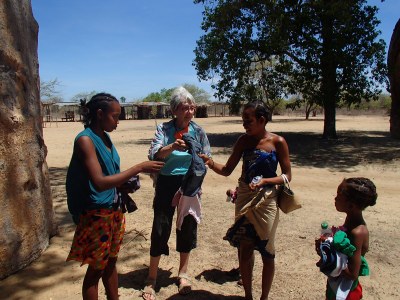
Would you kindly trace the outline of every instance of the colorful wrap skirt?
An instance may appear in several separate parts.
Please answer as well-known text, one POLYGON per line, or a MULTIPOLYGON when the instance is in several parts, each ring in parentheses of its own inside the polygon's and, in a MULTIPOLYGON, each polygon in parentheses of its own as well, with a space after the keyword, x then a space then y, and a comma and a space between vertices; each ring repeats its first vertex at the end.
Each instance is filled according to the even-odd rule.
POLYGON ((81 265, 88 264, 93 268, 97 270, 104 270, 108 263, 108 259, 117 257, 121 246, 125 230, 125 217, 121 210, 109 209, 98 209, 94 210, 86 211, 81 214, 74 236, 70 252, 67 258, 67 261, 73 260, 81 262, 81 265))

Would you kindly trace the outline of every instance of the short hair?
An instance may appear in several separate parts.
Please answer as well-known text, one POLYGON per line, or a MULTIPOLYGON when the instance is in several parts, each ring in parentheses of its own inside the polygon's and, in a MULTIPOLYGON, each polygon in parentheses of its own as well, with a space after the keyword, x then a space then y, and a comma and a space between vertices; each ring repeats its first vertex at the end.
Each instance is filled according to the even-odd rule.
POLYGON ((186 102, 190 104, 196 104, 194 98, 191 93, 187 91, 183 86, 176 88, 172 93, 170 103, 171 113, 175 112, 180 104, 186 102))
POLYGON ((265 106, 264 102, 260 101, 251 101, 244 105, 243 111, 251 108, 255 110, 255 115, 256 119, 263 117, 266 119, 266 123, 267 122, 271 121, 271 113, 267 107, 265 106))
POLYGON ((348 201, 358 206, 362 210, 369 206, 373 206, 376 204, 377 196, 376 187, 370 179, 362 177, 355 177, 353 178, 348 178, 343 180, 343 189, 342 191, 348 201))
POLYGON ((87 103, 85 99, 81 99, 81 113, 83 117, 82 122, 85 128, 89 127, 92 123, 92 122, 96 120, 97 116, 97 110, 100 109, 105 112, 107 112, 109 108, 111 102, 116 101, 114 102, 120 103, 113 95, 106 93, 98 93, 91 98, 87 103))

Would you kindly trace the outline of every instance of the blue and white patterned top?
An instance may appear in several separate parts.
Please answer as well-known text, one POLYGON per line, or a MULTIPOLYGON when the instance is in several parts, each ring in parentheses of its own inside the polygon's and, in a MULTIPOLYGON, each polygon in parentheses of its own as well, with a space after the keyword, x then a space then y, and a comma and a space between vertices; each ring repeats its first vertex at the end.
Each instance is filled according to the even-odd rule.
MULTIPOLYGON (((155 160, 155 156, 159 149, 167 145, 172 143, 176 140, 175 135, 177 131, 175 124, 175 120, 170 120, 172 121, 165 122, 157 126, 156 132, 151 144, 148 155, 149 160, 155 160)), ((160 174, 165 175, 185 175, 187 172, 191 162, 191 154, 185 151, 179 151, 175 150, 166 158, 164 167, 160 170, 160 174)), ((202 145, 202 152, 211 158, 211 150, 208 138, 204 130, 194 122, 190 120, 188 133, 198 142, 202 145)))

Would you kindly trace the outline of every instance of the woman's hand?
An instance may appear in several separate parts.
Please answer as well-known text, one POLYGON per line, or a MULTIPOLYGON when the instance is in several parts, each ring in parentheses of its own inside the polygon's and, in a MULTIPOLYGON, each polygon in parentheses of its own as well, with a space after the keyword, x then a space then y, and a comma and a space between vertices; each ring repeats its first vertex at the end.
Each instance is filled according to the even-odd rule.
POLYGON ((172 149, 174 150, 183 151, 187 150, 187 146, 185 142, 181 139, 176 139, 174 143, 170 144, 172 145, 172 149))
POLYGON ((139 172, 151 173, 155 173, 159 172, 162 167, 163 167, 165 163, 160 161, 145 161, 137 165, 139 167, 141 171, 139 172))
POLYGON ((265 178, 260 179, 257 183, 250 182, 249 185, 250 189, 254 191, 254 190, 258 189, 262 189, 267 183, 265 178))
POLYGON ((250 183, 249 186, 249 188, 253 191, 257 189, 257 185, 259 184, 250 183))
POLYGON ((205 154, 198 154, 198 155, 208 167, 210 167, 214 165, 214 161, 211 159, 213 158, 211 158, 205 154))
POLYGON ((174 150, 183 151, 187 150, 187 146, 183 140, 181 139, 176 139, 176 141, 161 148, 158 151, 155 155, 155 159, 160 159, 162 160, 169 156, 174 150))

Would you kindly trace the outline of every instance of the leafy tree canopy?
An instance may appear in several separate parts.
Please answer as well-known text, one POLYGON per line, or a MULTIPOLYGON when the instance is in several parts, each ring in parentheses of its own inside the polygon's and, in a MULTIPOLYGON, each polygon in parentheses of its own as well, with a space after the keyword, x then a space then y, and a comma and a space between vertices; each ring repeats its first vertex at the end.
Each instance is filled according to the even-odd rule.
POLYGON ((377 40, 379 33, 377 26, 380 22, 377 18, 377 7, 368 5, 366 0, 261 0, 230 1, 222 0, 197 0, 193 2, 204 4, 202 28, 205 33, 198 41, 195 51, 196 57, 193 63, 201 80, 215 80, 216 97, 230 101, 240 98, 249 100, 254 97, 254 91, 261 89, 266 99, 270 99, 271 94, 301 94, 304 99, 309 99, 323 106, 325 114, 324 127, 324 136, 328 138, 336 138, 335 116, 336 106, 340 99, 350 103, 358 103, 363 99, 376 99, 382 88, 387 84, 385 58, 385 44, 383 40, 377 40), (255 65, 262 66, 255 74, 255 65), (271 61, 275 67, 270 67, 271 61))
MULTIPOLYGON (((175 87, 174 88, 170 88, 168 89, 164 88, 159 91, 161 92, 152 92, 142 99, 143 102, 169 102, 173 91, 174 91, 175 87)), ((183 84, 182 86, 186 88, 193 96, 196 101, 196 103, 206 103, 210 102, 210 95, 204 90, 192 84, 183 84)))
POLYGON ((191 93, 195 100, 197 104, 204 103, 209 103, 210 101, 210 94, 205 91, 204 89, 200 88, 193 84, 189 84, 185 83, 184 85, 183 83, 183 87, 191 93))
POLYGON ((162 98, 161 94, 158 92, 153 92, 149 94, 141 101, 146 102, 162 102, 163 99, 162 98))

